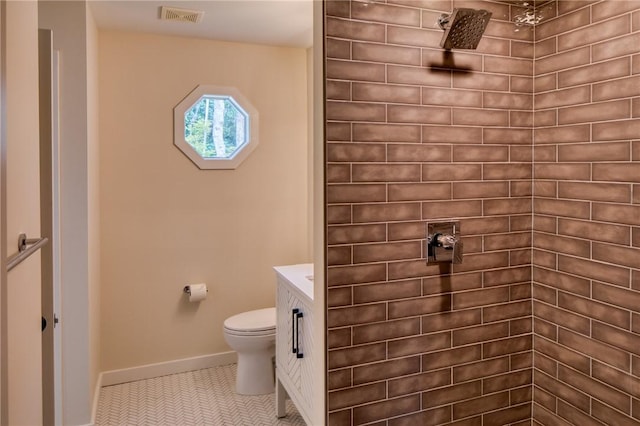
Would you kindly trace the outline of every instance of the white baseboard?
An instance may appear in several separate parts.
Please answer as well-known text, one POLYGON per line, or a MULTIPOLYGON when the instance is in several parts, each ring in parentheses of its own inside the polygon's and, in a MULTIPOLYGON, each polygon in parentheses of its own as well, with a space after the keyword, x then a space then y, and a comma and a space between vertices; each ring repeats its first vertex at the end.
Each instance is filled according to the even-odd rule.
MULTIPOLYGON (((162 376, 218 366, 230 364, 237 362, 237 355, 235 351, 226 352, 195 357, 175 360, 159 363, 144 365, 130 368, 101 372, 99 380, 101 387, 162 376)), ((94 402, 94 413, 97 408, 97 398, 94 402)))

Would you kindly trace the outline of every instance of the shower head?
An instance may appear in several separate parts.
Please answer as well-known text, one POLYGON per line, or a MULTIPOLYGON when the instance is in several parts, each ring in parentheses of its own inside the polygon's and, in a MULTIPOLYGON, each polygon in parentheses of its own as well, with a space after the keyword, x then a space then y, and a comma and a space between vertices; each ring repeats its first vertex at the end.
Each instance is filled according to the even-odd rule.
POLYGON ((466 8, 456 8, 449 14, 442 14, 438 20, 439 26, 445 31, 439 46, 445 49, 476 49, 489 22, 492 13, 486 10, 478 10, 466 8))

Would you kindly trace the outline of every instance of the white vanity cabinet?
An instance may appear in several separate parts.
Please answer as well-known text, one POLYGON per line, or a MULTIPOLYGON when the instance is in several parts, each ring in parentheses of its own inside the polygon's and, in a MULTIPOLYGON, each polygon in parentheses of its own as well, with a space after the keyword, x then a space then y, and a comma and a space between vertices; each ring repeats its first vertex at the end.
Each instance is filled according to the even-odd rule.
POLYGON ((274 267, 277 273, 276 322, 276 416, 281 417, 285 416, 285 398, 287 393, 308 425, 312 424, 310 420, 312 414, 313 394, 313 361, 315 356, 312 330, 313 282, 313 264, 302 264, 274 267))

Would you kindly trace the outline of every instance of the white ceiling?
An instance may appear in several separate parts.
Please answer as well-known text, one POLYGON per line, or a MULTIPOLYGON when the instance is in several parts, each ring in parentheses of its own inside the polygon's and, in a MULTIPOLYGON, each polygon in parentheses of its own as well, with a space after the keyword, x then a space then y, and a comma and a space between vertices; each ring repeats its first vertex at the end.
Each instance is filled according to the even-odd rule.
POLYGON ((102 29, 143 32, 179 36, 211 39, 237 42, 299 47, 310 47, 312 43, 313 0, 169 0, 165 1, 149 0, 90 0, 89 3, 98 27, 102 29), (204 16, 200 24, 159 20, 161 5, 185 9, 204 11, 204 16))

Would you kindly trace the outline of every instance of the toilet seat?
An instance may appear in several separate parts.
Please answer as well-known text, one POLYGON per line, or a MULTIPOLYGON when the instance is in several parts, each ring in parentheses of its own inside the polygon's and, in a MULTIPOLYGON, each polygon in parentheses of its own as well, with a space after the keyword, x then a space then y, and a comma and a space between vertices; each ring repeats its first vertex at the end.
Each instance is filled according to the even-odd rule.
POLYGON ((276 312, 275 307, 267 308, 244 312, 227 318, 224 322, 224 329, 230 334, 236 335, 259 336, 275 334, 276 312))

